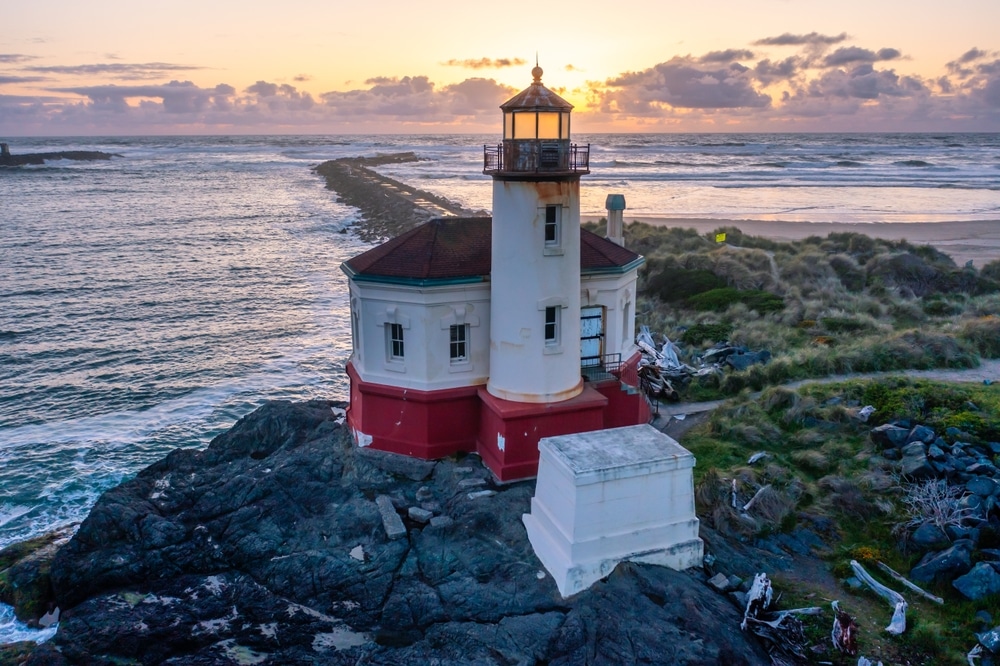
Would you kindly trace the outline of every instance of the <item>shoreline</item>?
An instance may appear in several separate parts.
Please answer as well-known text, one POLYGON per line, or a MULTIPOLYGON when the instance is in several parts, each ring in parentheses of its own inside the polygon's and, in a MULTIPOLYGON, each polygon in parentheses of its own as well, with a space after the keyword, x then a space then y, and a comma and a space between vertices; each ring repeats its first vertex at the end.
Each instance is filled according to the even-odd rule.
MULTIPOLYGON (((981 268, 991 261, 1000 260, 1000 220, 933 222, 860 222, 854 223, 832 222, 794 222, 741 219, 720 219, 658 215, 628 216, 626 211, 626 241, 628 224, 635 222, 671 228, 692 228, 702 234, 711 232, 721 227, 736 227, 748 235, 763 237, 778 241, 797 241, 812 236, 826 237, 829 233, 857 233, 885 240, 904 240, 917 245, 931 245, 948 255, 960 266, 971 260, 976 268, 981 268)), ((598 222, 602 216, 582 216, 582 222, 598 222)))

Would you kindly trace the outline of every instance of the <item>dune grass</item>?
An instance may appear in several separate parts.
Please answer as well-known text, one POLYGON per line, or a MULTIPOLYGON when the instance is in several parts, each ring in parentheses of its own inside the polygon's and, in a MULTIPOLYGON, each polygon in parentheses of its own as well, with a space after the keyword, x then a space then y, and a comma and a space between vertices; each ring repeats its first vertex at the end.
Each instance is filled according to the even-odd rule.
POLYGON ((914 369, 977 367, 980 358, 1000 358, 1000 262, 990 262, 981 270, 956 266, 951 258, 931 247, 878 239, 854 233, 837 233, 788 243, 744 235, 737 228, 725 227, 704 236, 691 229, 666 228, 632 222, 626 229, 627 246, 647 256, 647 265, 641 276, 637 321, 676 343, 682 359, 695 366, 705 349, 719 340, 772 352, 769 364, 703 378, 682 390, 682 399, 724 397, 796 380, 830 375, 914 369), (726 243, 715 243, 715 232, 727 234, 726 243))

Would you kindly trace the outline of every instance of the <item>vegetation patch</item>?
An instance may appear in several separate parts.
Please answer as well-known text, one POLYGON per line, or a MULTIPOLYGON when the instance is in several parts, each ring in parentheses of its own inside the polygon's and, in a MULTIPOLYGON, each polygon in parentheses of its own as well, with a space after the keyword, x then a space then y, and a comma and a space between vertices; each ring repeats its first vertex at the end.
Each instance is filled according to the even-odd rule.
POLYGON ((686 305, 694 310, 719 312, 728 310, 732 306, 739 303, 748 309, 763 314, 782 311, 785 306, 784 301, 780 296, 761 290, 740 290, 730 287, 723 287, 697 294, 686 299, 686 305))
MULTIPOLYGON (((905 589, 877 568, 880 561, 906 576, 924 554, 909 545, 908 536, 917 525, 930 524, 943 528, 968 525, 969 505, 960 500, 968 493, 963 485, 951 485, 939 479, 913 481, 901 478, 899 464, 887 459, 869 437, 872 428, 890 421, 925 425, 950 441, 1000 442, 1000 393, 990 386, 922 381, 902 377, 877 380, 856 380, 833 384, 811 384, 799 389, 767 388, 758 396, 743 394, 720 406, 704 424, 687 432, 682 442, 695 456, 696 501, 700 520, 722 533, 774 547, 806 531, 813 536, 812 551, 838 579, 853 577, 849 562, 856 559, 879 581, 902 593, 910 605, 907 632, 896 638, 883 633, 893 610, 868 590, 812 588, 809 574, 794 571, 774 575, 776 590, 788 595, 788 607, 817 604, 806 599, 835 597, 859 621, 861 653, 888 663, 965 664, 964 655, 975 642, 974 632, 983 631, 975 613, 984 609, 1000 617, 1000 599, 990 597, 975 603, 967 600, 947 582, 923 584, 934 594, 945 598, 944 606, 935 605, 905 589), (865 422, 860 409, 869 404, 877 409, 865 422)), ((1000 532, 992 522, 980 526, 979 549, 1000 545, 1000 532)), ((828 615, 805 631, 814 643, 828 645, 828 615)), ((837 663, 848 663, 830 652, 816 656, 837 663)))

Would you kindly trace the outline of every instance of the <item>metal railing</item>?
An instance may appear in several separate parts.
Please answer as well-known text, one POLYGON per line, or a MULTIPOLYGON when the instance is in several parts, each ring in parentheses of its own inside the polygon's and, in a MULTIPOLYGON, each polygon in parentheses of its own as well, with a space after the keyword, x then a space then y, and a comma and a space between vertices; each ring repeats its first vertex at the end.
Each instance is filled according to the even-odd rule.
POLYGON ((589 161, 590 145, 580 146, 560 141, 511 141, 497 145, 484 145, 484 166, 483 170, 484 174, 505 173, 589 173, 589 161))
POLYGON ((599 381, 609 379, 616 379, 634 388, 639 388, 640 380, 635 366, 631 366, 622 362, 620 353, 597 356, 581 358, 581 374, 590 381, 599 381))

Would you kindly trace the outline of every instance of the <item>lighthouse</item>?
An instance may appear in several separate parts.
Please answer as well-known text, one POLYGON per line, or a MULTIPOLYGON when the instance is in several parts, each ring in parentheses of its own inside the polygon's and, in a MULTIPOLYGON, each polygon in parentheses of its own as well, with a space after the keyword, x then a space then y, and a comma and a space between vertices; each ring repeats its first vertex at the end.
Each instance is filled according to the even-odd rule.
POLYGON ((573 145, 570 133, 572 105, 543 85, 541 68, 535 66, 531 85, 502 105, 502 142, 483 147, 483 172, 492 179, 493 217, 436 218, 342 263, 350 284, 352 354, 345 367, 351 384, 347 421, 357 446, 428 459, 475 451, 500 482, 536 476, 541 438, 646 423, 650 407, 637 389, 640 353, 634 342, 636 283, 643 257, 580 226, 580 177, 589 173, 589 145, 573 145))
POLYGON ((502 105, 504 128, 502 145, 486 147, 484 169, 493 179, 493 214, 491 299, 493 311, 504 315, 492 317, 490 335, 490 378, 486 389, 495 398, 524 403, 554 403, 579 396, 584 388, 580 368, 580 178, 589 171, 589 146, 576 146, 570 142, 571 105, 542 84, 542 68, 534 67, 532 85, 502 105))

